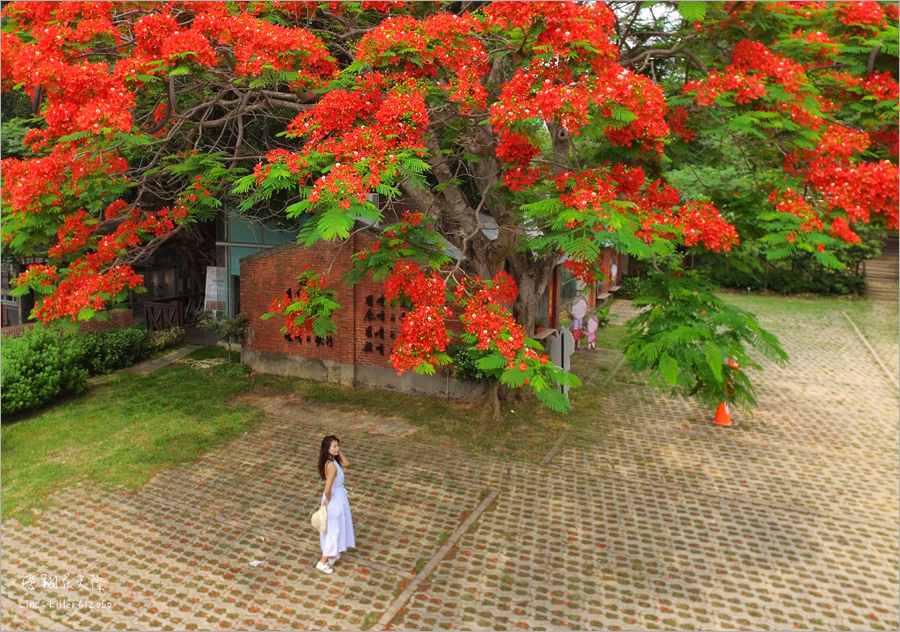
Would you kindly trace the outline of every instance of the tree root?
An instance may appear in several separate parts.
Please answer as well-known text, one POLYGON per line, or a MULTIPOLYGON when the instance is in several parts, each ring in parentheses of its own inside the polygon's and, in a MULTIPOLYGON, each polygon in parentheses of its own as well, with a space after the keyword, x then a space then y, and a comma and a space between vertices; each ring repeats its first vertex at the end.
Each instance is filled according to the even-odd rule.
POLYGON ((483 404, 492 411, 491 419, 495 421, 499 420, 501 416, 500 400, 499 395, 501 385, 498 383, 479 383, 477 387, 458 400, 461 405, 466 408, 472 408, 477 404, 483 404))
POLYGON ((465 407, 469 407, 482 397, 483 397, 486 391, 486 383, 478 383, 478 385, 472 390, 458 399, 457 402, 465 407))

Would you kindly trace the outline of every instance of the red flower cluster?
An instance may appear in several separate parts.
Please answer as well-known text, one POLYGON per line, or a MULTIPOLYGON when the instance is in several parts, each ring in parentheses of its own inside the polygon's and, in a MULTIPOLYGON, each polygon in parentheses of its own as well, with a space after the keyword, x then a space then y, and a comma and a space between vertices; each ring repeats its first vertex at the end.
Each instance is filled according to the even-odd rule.
MULTIPOLYGON (((854 156, 868 148, 870 139, 867 134, 828 122, 823 124, 820 139, 815 149, 795 152, 786 158, 786 168, 804 179, 807 184, 820 195, 828 211, 833 214, 836 208, 842 210, 851 222, 861 221, 868 222, 872 214, 880 216, 889 228, 896 228, 898 224, 898 171, 896 165, 886 161, 861 163, 854 160, 854 156)), ((845 230, 838 234, 847 234, 845 230)))
POLYGON ((535 182, 550 172, 544 167, 530 167, 531 161, 540 154, 540 149, 535 142, 525 134, 518 132, 510 132, 502 128, 499 132, 500 140, 496 149, 496 155, 508 168, 504 173, 503 182, 511 191, 520 191, 532 186, 535 182))
POLYGON ((879 28, 886 25, 886 14, 884 9, 876 2, 860 2, 841 2, 837 3, 837 14, 839 19, 843 24, 850 25, 863 25, 877 27, 879 28))
POLYGON ((509 132, 504 130, 499 133, 500 141, 497 146, 496 153, 497 157, 505 164, 514 164, 524 166, 528 165, 535 156, 539 154, 540 149, 527 135, 517 132, 509 132))
POLYGON ((733 100, 737 103, 747 103, 761 98, 767 95, 766 84, 777 83, 789 93, 796 94, 807 81, 806 73, 802 65, 788 58, 773 53, 765 46, 759 42, 745 39, 736 45, 732 57, 732 63, 723 71, 711 71, 704 79, 687 82, 682 89, 683 94, 694 94, 699 105, 712 105, 717 97, 725 93, 734 92, 733 100))
POLYGON ((695 132, 689 128, 687 118, 687 113, 685 109, 681 107, 673 107, 667 112, 666 119, 668 124, 673 133, 688 142, 695 140, 695 132))
POLYGON ((854 130, 826 120, 846 103, 870 96, 882 103, 895 104, 900 96, 897 82, 890 73, 874 72, 865 77, 821 66, 841 51, 841 42, 835 41, 833 26, 835 21, 852 26, 850 37, 872 37, 873 32, 897 21, 897 7, 885 7, 877 3, 847 2, 831 3, 746 2, 732 4, 724 28, 752 11, 791 15, 808 21, 809 28, 796 30, 789 38, 807 42, 803 53, 807 66, 775 53, 759 42, 742 41, 735 47, 730 65, 721 72, 713 71, 703 80, 688 82, 683 92, 693 94, 700 105, 711 105, 717 96, 730 91, 733 102, 759 101, 758 109, 789 114, 792 122, 819 134, 815 148, 792 151, 785 159, 784 170, 806 187, 815 206, 790 189, 784 193, 774 192, 770 199, 780 210, 801 217, 800 232, 821 231, 830 224, 830 235, 855 243, 859 238, 848 226, 857 221, 869 221, 871 215, 879 216, 887 226, 898 226, 898 168, 888 161, 862 162, 857 158, 874 140, 893 156, 897 156, 896 121, 874 116, 863 123, 868 129, 854 130), (776 85, 791 97, 766 100, 769 85, 776 85), (808 84, 806 68, 814 69, 817 86, 826 86, 815 89, 808 84))
POLYGON ((667 111, 663 89, 646 77, 631 72, 616 65, 600 76, 593 90, 595 95, 594 100, 600 107, 600 115, 605 117, 612 115, 612 104, 623 107, 636 115, 635 119, 622 128, 608 127, 604 135, 614 144, 629 146, 637 142, 644 150, 651 150, 661 156, 665 138, 670 132, 666 117, 667 111))
MULTIPOLYGON (((309 199, 312 204, 328 203, 347 208, 355 201, 363 202, 366 192, 380 184, 385 172, 395 173, 399 153, 422 151, 424 133, 428 123, 423 90, 410 80, 391 83, 382 75, 375 73, 358 80, 358 90, 351 92, 337 91, 330 93, 312 110, 296 117, 288 127, 289 135, 307 137, 303 149, 297 153, 282 151, 270 153, 269 162, 282 161, 302 183, 315 174, 325 160, 334 160, 334 166, 329 173, 317 179, 309 199)), ((255 174, 258 183, 262 182, 271 171, 269 166, 256 165, 255 174)))
POLYGON ((765 83, 757 76, 749 76, 743 71, 735 69, 722 72, 713 70, 702 80, 695 80, 687 82, 682 89, 683 94, 694 94, 698 104, 704 106, 712 105, 717 97, 725 93, 735 92, 734 101, 738 103, 746 103, 758 99, 766 94, 765 83))
POLYGON ((446 299, 446 286, 444 280, 433 271, 428 276, 414 264, 403 262, 397 264, 385 283, 385 299, 394 300, 405 297, 412 301, 412 308, 403 320, 402 329, 391 355, 392 364, 399 374, 410 369, 414 370, 423 364, 433 365, 436 361, 436 353, 443 352, 450 340, 445 323, 447 314, 446 299))
POLYGON ((37 264, 33 264, 28 266, 27 270, 16 279, 15 283, 18 287, 26 285, 33 286, 51 287, 57 282, 59 278, 56 267, 47 265, 37 264))
POLYGON ((41 158, 19 160, 15 158, 2 160, 3 182, 0 194, 7 209, 12 216, 25 220, 24 216, 44 212, 48 206, 65 207, 68 196, 77 197, 96 182, 106 180, 120 180, 127 167, 127 162, 114 154, 108 154, 102 157, 89 158, 81 155, 78 149, 70 145, 56 145, 51 153, 41 158))
POLYGON ((400 262, 396 266, 386 281, 384 286, 385 298, 392 301, 406 297, 416 306, 420 305, 443 306, 446 302, 446 286, 444 280, 433 271, 428 275, 424 274, 414 263, 400 262))
MULTIPOLYGON (((616 183, 607 169, 588 169, 580 172, 574 172, 566 171, 555 178, 555 185, 560 194, 559 199, 565 206, 583 211, 591 210, 601 217, 608 217, 604 204, 619 197, 615 187, 616 183)), ((642 177, 644 172, 640 171, 642 177)))
POLYGON ((721 214, 711 202, 688 202, 678 210, 678 219, 682 230, 685 246, 693 246, 701 242, 709 250, 717 252, 728 252, 732 246, 739 243, 739 237, 733 225, 725 221, 721 214))
POLYGON ((593 269, 593 265, 589 262, 580 261, 573 259, 568 259, 561 264, 575 277, 589 284, 593 283, 595 280, 595 274, 593 269))
POLYGON ((313 320, 308 318, 309 314, 305 308, 309 306, 309 298, 304 287, 295 296, 287 295, 274 300, 270 303, 269 312, 286 314, 283 330, 293 339, 312 333, 313 320), (289 312, 288 308, 297 305, 299 309, 289 312))
POLYGON ((437 360, 436 353, 444 351, 450 340, 445 324, 446 308, 426 304, 417 307, 406 314, 402 326, 402 330, 391 353, 391 362, 399 375, 408 370, 414 370, 423 364, 433 365, 437 360))
POLYGON ((450 96, 450 100, 459 103, 462 113, 469 113, 475 108, 485 108, 487 94, 480 80, 488 73, 487 55, 483 43, 472 34, 480 28, 478 21, 470 14, 463 17, 451 14, 442 13, 420 21, 410 17, 390 18, 364 36, 358 46, 358 59, 377 67, 394 68, 404 61, 403 77, 433 77, 447 80, 444 89, 450 96), (415 64, 409 63, 408 59, 415 59, 415 64))
POLYGON ((507 368, 514 366, 516 358, 524 348, 524 330, 512 317, 508 310, 503 304, 514 300, 518 293, 518 287, 509 275, 502 271, 497 273, 491 282, 482 282, 476 278, 474 282, 483 284, 469 299, 464 294, 465 284, 460 284, 456 291, 457 301, 466 307, 460 318, 464 325, 465 331, 477 337, 476 347, 481 350, 496 349, 508 360, 507 368))
POLYGON ((535 42, 527 44, 538 58, 545 55, 548 63, 519 68, 503 86, 498 99, 490 108, 492 125, 500 138, 497 154, 507 167, 503 180, 508 189, 518 191, 531 186, 539 179, 549 174, 546 168, 531 166, 531 161, 537 154, 536 144, 520 131, 520 124, 530 119, 553 121, 576 136, 592 117, 611 117, 614 110, 626 109, 637 116, 622 127, 607 127, 605 134, 612 143, 629 146, 638 142, 642 148, 661 152, 663 138, 670 132, 665 120, 666 107, 662 88, 613 62, 619 53, 611 38, 615 15, 602 3, 585 5, 540 2, 518 3, 492 3, 485 11, 484 31, 514 29, 539 33, 535 42), (590 65, 590 70, 577 73, 565 62, 570 56, 590 65))
POLYGON ((881 73, 875 72, 868 76, 861 84, 863 88, 879 101, 891 101, 896 102, 900 97, 900 87, 895 79, 887 72, 881 73))
POLYGON ((284 325, 281 330, 293 339, 313 333, 313 325, 319 318, 328 319, 334 308, 322 304, 318 299, 323 296, 334 296, 334 290, 327 289, 327 280, 320 274, 307 266, 303 273, 297 279, 301 286, 293 296, 289 293, 272 301, 265 319, 277 314, 285 315, 284 325))
MULTIPOLYGON (((97 308, 140 279, 130 268, 114 266, 121 253, 146 239, 166 235, 187 218, 192 205, 208 204, 211 187, 199 179, 170 207, 146 214, 118 199, 108 206, 104 217, 109 220, 124 218, 112 233, 100 236, 93 232, 98 219, 87 213, 83 193, 114 190, 125 183, 126 162, 113 151, 96 152, 96 139, 135 132, 132 110, 146 91, 157 86, 148 76, 165 78, 178 65, 207 67, 234 62, 237 73, 252 77, 273 70, 293 70, 299 75, 294 87, 321 88, 338 70, 322 41, 306 30, 276 25, 249 12, 232 13, 235 7, 219 2, 166 3, 123 11, 121 4, 107 2, 9 3, 3 15, 14 20, 20 32, 2 35, 3 89, 19 84, 29 94, 39 86, 46 126, 28 133, 25 140, 38 152, 51 149, 44 157, 3 161, 2 201, 8 213, 3 239, 10 243, 30 239, 42 244, 56 231, 56 243, 48 243, 49 257, 64 260, 81 255, 58 273, 61 281, 54 297, 46 298, 37 313, 42 320, 77 316, 79 308, 97 308), (59 137, 76 135, 73 140, 58 142, 59 137), (43 218, 39 226, 32 216, 38 214, 43 218), (90 53, 99 44, 104 53, 90 53)), ((161 123, 169 107, 161 104, 147 118, 155 124, 161 123)))
POLYGON ((319 203, 324 192, 327 199, 335 201, 340 208, 348 209, 354 201, 364 203, 368 189, 353 164, 336 163, 329 174, 322 176, 315 181, 313 189, 308 198, 312 204, 319 203))
MULTIPOLYGON (((169 13, 159 13, 141 17, 134 24, 134 34, 137 45, 148 59, 161 59, 170 60, 176 63, 188 61, 210 66, 217 64, 217 56, 208 39, 200 29, 180 27, 174 16, 169 13)), ((201 28, 207 26, 205 22, 213 20, 208 16, 201 16, 200 20, 201 28)))
POLYGON ((862 243, 860 237, 855 233, 852 230, 845 219, 841 217, 835 217, 829 230, 829 234, 848 243, 862 243))
POLYGON ((521 29, 522 34, 541 29, 540 33, 531 48, 540 51, 546 51, 547 58, 565 59, 580 55, 585 49, 593 53, 592 61, 595 68, 617 57, 618 51, 612 40, 614 34, 615 14, 603 3, 580 4, 552 2, 494 2, 483 9, 486 16, 484 31, 521 29))
MULTIPOLYGON (((433 271, 427 275, 413 263, 403 262, 397 264, 385 284, 385 296, 388 300, 407 299, 413 304, 403 321, 403 326, 390 360, 399 374, 410 369, 414 370, 423 365, 433 365, 438 359, 437 354, 444 351, 449 340, 445 320, 448 315, 446 282, 433 271)), ((475 336, 477 349, 498 351, 508 360, 508 369, 526 360, 546 364, 547 358, 526 349, 524 345, 524 330, 513 318, 504 304, 514 301, 518 293, 515 282, 505 272, 500 272, 489 283, 479 279, 463 280, 454 291, 454 301, 465 309, 459 317, 467 332, 475 336)))
POLYGON ((58 232, 58 244, 49 250, 49 256, 54 259, 58 259, 66 255, 74 252, 85 246, 89 238, 93 234, 96 221, 89 217, 85 211, 80 209, 76 213, 66 216, 58 232))
POLYGON ((809 49, 813 51, 818 58, 823 59, 827 59, 838 53, 840 50, 838 43, 831 39, 828 34, 822 31, 812 31, 812 32, 797 30, 791 35, 791 39, 798 40, 803 40, 809 44, 809 49))
POLYGON ((142 284, 143 280, 130 266, 117 266, 103 272, 95 272, 88 266, 73 266, 62 272, 63 282, 59 282, 61 275, 55 266, 45 265, 32 265, 14 281, 18 287, 30 287, 37 290, 39 294, 45 295, 42 302, 35 310, 35 318, 44 322, 59 318, 67 317, 74 322, 83 309, 101 310, 112 298, 120 296, 126 290, 135 288, 142 284), (47 296, 46 289, 57 285, 63 289, 47 296))
MULTIPOLYGON (((778 212, 786 213, 797 217, 802 221, 798 229, 803 232, 820 231, 823 229, 823 224, 813 208, 804 198, 792 189, 789 188, 782 192, 776 191, 771 192, 768 199, 775 206, 778 212)), ((792 241, 793 237, 788 240, 792 241)))
MULTIPOLYGON (((370 248, 361 250, 353 255, 357 260, 364 260, 379 252, 388 253, 387 262, 396 261, 402 256, 413 256, 416 248, 424 258, 435 252, 443 252, 444 248, 441 244, 435 242, 436 233, 430 219, 419 212, 406 210, 402 213, 400 222, 383 230, 379 239, 370 248)), ((381 259, 377 265, 385 264, 385 259, 381 259)), ((397 296, 403 296, 402 292, 397 296)))
MULTIPOLYGON (((611 167, 585 170, 577 173, 565 172, 555 179, 560 194, 559 199, 566 207, 579 211, 585 219, 567 223, 566 228, 574 229, 589 225, 591 231, 612 230, 611 213, 629 214, 629 221, 641 224, 636 234, 649 242, 658 237, 669 238, 668 232, 660 232, 659 226, 670 226, 682 230, 685 245, 692 246, 702 242, 707 248, 717 251, 727 251, 740 241, 734 226, 725 221, 717 209, 710 203, 690 202, 678 208, 679 196, 678 191, 660 180, 647 184, 642 168, 629 168, 619 163, 611 167), (633 204, 627 211, 623 205, 617 205, 616 201, 626 201, 633 204)), ((593 278, 585 268, 592 262, 575 261, 565 263, 573 273, 586 280, 593 278)))
POLYGON ((806 76, 802 65, 786 57, 774 54, 765 46, 759 42, 751 40, 743 40, 736 45, 732 54, 732 63, 730 69, 741 70, 747 73, 756 73, 770 82, 778 83, 789 92, 796 92, 802 84, 806 82, 806 76))
POLYGON ((178 64, 216 65, 224 60, 212 44, 232 46, 237 73, 246 76, 257 76, 267 67, 277 70, 293 70, 299 73, 298 87, 318 88, 336 74, 337 69, 322 41, 304 29, 282 27, 247 14, 231 15, 226 4, 215 2, 195 2, 186 7, 192 19, 183 25, 173 4, 159 5, 157 10, 147 10, 131 23, 124 19, 111 23, 116 2, 72 2, 67 3, 42 3, 40 8, 29 3, 12 4, 5 12, 31 31, 32 42, 24 43, 18 37, 4 36, 2 40, 4 61, 8 71, 4 73, 3 83, 6 88, 19 83, 30 93, 39 85, 46 100, 44 115, 48 127, 38 135, 49 141, 81 130, 101 134, 131 131, 136 92, 144 86, 137 75, 165 75, 178 64), (94 62, 82 54, 84 43, 107 37, 130 54, 111 68, 104 62, 94 62))

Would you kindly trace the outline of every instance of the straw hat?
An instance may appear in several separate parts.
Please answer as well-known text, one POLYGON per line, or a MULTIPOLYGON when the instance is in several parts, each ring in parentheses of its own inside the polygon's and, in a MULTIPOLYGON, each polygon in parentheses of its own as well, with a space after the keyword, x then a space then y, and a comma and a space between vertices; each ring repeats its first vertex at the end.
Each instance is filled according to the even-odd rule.
POLYGON ((320 535, 324 535, 326 533, 327 525, 327 515, 326 506, 322 505, 319 509, 312 514, 311 521, 312 526, 319 531, 320 535))

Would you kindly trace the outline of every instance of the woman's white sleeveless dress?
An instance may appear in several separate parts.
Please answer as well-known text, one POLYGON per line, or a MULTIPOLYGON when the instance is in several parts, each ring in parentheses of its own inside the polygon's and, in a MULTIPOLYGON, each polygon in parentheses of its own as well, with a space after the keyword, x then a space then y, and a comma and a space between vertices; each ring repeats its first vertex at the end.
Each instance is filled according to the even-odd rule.
MULTIPOLYGON (((327 528, 325 534, 319 535, 323 556, 333 557, 351 547, 355 547, 355 540, 351 512, 346 488, 344 486, 344 474, 341 467, 333 461, 337 469, 337 473, 332 485, 331 498, 327 507, 327 528)), ((323 503, 325 497, 323 492, 323 503)))

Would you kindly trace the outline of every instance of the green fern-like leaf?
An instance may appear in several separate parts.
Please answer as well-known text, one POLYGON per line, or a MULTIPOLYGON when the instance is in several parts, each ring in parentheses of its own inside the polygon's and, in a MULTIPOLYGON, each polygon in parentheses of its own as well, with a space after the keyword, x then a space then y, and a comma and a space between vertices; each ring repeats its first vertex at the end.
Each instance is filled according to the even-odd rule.
POLYGON ((507 363, 506 357, 499 353, 496 353, 480 358, 476 362, 476 367, 482 370, 489 371, 503 368, 507 363))
POLYGON ((678 379, 678 365, 674 358, 663 352, 659 359, 659 370, 663 377, 668 381, 670 385, 675 386, 678 379))
POLYGON ((562 413, 566 413, 573 407, 566 396, 558 390, 550 388, 546 388, 541 390, 535 390, 534 393, 541 403, 548 408, 556 412, 562 413))

